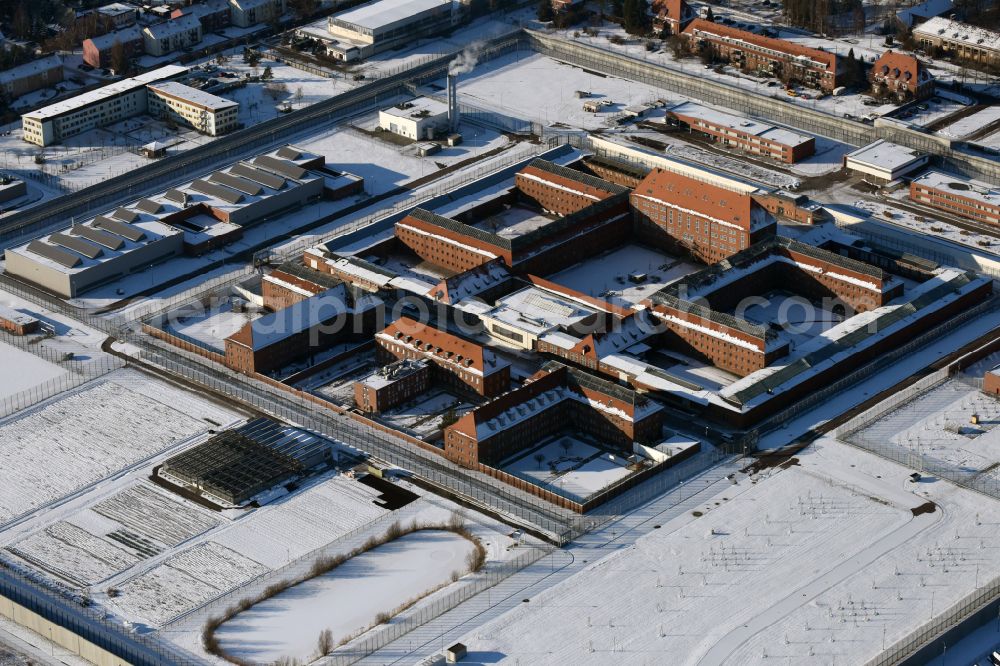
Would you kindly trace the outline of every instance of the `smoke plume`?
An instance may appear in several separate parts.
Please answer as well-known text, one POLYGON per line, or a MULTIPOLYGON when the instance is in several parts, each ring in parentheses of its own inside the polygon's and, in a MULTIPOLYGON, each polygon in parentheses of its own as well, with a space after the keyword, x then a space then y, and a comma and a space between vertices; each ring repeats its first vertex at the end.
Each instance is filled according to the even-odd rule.
POLYGON ((478 62, 478 58, 483 45, 479 42, 475 42, 466 46, 463 50, 449 65, 448 71, 449 75, 457 75, 471 72, 478 62))

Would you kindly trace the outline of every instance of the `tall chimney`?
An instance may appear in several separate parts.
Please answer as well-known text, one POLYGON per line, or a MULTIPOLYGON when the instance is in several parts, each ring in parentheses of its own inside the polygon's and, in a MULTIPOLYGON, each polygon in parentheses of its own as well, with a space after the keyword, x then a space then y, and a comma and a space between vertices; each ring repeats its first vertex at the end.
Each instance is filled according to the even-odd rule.
POLYGON ((449 73, 447 79, 448 115, 450 133, 457 133, 459 126, 459 112, 457 96, 457 75, 449 73))

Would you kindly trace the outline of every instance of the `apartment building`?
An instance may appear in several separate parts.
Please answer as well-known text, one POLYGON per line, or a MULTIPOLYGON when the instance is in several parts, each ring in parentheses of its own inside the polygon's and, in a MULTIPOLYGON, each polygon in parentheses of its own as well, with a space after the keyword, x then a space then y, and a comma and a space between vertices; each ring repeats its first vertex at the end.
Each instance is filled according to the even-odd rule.
POLYGON ((126 58, 130 59, 143 54, 144 50, 143 34, 138 26, 133 25, 106 33, 106 34, 85 39, 82 44, 83 61, 90 66, 97 68, 107 68, 111 66, 111 54, 116 44, 121 44, 126 58))
POLYGON ((934 89, 934 79, 927 69, 915 56, 908 54, 887 50, 875 62, 870 73, 872 92, 876 94, 883 93, 892 95, 902 100, 914 98, 918 99, 932 96, 934 89))
POLYGON ((261 23, 267 23, 279 19, 286 10, 286 0, 229 0, 232 25, 245 28, 261 23))
POLYGON ((202 39, 202 26, 198 18, 191 14, 187 14, 164 22, 144 27, 142 33, 145 54, 158 57, 166 55, 172 52, 192 47, 200 43, 202 39))
POLYGON ((692 50, 708 49, 717 57, 738 67, 785 80, 793 81, 829 92, 838 86, 837 78, 841 64, 835 53, 805 46, 785 40, 761 36, 755 33, 727 26, 698 18, 693 20, 682 32, 692 50))
POLYGON ((225 99, 174 81, 168 81, 147 86, 148 94, 147 110, 150 115, 193 128, 204 134, 215 136, 229 132, 237 128, 239 103, 225 99))
POLYGON ((50 87, 64 79, 64 69, 61 57, 57 55, 50 55, 0 72, 0 97, 4 98, 8 103, 29 92, 50 87))

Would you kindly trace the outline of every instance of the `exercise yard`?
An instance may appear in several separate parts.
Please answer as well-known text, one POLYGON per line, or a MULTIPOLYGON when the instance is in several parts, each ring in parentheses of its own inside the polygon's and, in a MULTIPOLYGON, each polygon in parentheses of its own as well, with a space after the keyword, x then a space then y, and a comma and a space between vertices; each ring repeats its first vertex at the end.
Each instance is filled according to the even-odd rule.
POLYGON ((571 435, 562 435, 541 444, 500 464, 502 470, 575 501, 582 502, 601 490, 631 474, 625 457, 602 450, 571 435))
POLYGON ((781 328, 781 335, 790 341, 794 349, 843 321, 843 316, 820 307, 803 297, 786 290, 776 290, 765 294, 747 307, 735 313, 747 320, 763 326, 774 324, 781 328))
POLYGON ((0 341, 0 365, 3 369, 0 379, 0 400, 4 400, 13 396, 18 393, 31 389, 47 381, 58 379, 67 373, 64 369, 52 363, 27 352, 0 341))
POLYGON ((319 634, 329 628, 336 644, 372 626, 380 613, 387 613, 448 583, 456 572, 461 575, 467 571, 466 559, 475 547, 471 541, 457 534, 443 530, 422 530, 411 533, 352 558, 328 573, 306 581, 253 606, 222 625, 216 633, 222 647, 229 655, 254 663, 272 663, 284 657, 307 661, 314 658, 319 634))

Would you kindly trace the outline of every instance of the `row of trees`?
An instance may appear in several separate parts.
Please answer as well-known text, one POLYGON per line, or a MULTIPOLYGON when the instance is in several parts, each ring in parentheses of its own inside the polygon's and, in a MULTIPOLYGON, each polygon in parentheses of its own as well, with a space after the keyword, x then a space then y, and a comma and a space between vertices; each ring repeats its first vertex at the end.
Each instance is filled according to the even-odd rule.
MULTIPOLYGON (((602 1, 601 6, 601 12, 604 12, 606 7, 609 16, 620 20, 627 32, 636 35, 646 35, 650 27, 649 15, 647 11, 648 7, 646 0, 611 0, 609 5, 602 1)), ((560 16, 555 12, 551 0, 539 0, 537 11, 538 20, 543 22, 558 21, 560 16)))
POLYGON ((862 0, 783 0, 783 14, 790 24, 799 26, 815 32, 824 33, 837 32, 849 29, 858 32, 863 31, 865 26, 865 16, 862 0))

